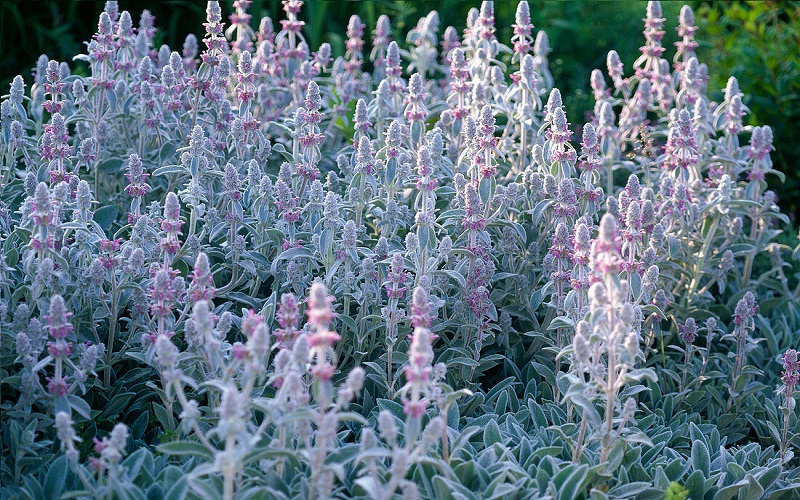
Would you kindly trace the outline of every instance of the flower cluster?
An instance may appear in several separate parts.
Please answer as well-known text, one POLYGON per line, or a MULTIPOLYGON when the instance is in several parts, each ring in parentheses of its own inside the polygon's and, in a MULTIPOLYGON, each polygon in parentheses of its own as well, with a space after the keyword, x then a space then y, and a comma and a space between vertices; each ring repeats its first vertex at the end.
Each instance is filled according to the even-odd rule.
POLYGON ((781 380, 785 387, 785 394, 787 397, 792 395, 796 386, 800 383, 800 363, 798 363, 798 353, 793 349, 788 349, 783 356, 783 365, 784 369, 781 375, 781 380))

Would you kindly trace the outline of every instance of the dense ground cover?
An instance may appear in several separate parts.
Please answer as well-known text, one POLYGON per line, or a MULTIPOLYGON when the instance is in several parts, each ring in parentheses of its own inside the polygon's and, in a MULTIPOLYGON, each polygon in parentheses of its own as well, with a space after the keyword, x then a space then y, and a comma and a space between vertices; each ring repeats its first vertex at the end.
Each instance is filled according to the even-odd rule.
POLYGON ((668 23, 657 1, 647 4, 641 57, 626 66, 614 50, 590 78, 594 102, 588 122, 570 113, 549 69, 549 37, 533 28, 527 2, 519 3, 511 40, 497 39, 492 1, 470 11, 465 28, 443 27, 433 11, 403 34, 383 15, 370 30, 354 15, 347 26, 344 57, 333 58, 330 44, 310 47, 303 35, 303 1, 284 0, 284 20, 251 22, 247 0, 238 0, 227 27, 218 2, 208 2, 204 39, 189 35, 180 50, 154 46, 154 20, 145 10, 136 28, 130 14, 108 1, 83 60, 89 75, 73 74, 69 64, 40 57, 32 81, 15 78, 0 106, 1 199, 0 402, 2 497, 215 498, 371 497, 446 498, 791 498, 799 487, 795 398, 800 372, 794 340, 800 327, 799 289, 789 263, 799 252, 776 241, 786 220, 766 179, 783 175, 771 166, 772 128, 745 124, 746 109, 737 79, 729 78, 719 100, 710 98, 708 67, 695 57, 697 27, 690 7, 668 23), (674 48, 663 43, 665 30, 678 28, 674 48))

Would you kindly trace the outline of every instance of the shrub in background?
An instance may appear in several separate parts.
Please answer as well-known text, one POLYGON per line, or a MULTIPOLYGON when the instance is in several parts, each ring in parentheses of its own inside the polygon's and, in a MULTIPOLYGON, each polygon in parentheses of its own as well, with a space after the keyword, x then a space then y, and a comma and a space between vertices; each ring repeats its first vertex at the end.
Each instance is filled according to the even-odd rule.
MULTIPOLYGON (((794 132, 791 124, 797 122, 800 112, 800 57, 795 49, 800 41, 800 4, 796 2, 733 2, 727 5, 704 3, 698 10, 699 25, 705 33, 703 52, 711 66, 718 69, 713 80, 715 87, 722 87, 722 73, 736 76, 742 85, 742 90, 749 96, 745 103, 751 111, 747 123, 772 123, 777 144, 788 144, 794 142, 794 132)), ((800 179, 793 167, 800 159, 796 147, 780 147, 774 152, 775 168, 786 174, 786 183, 774 185, 782 207, 796 219, 800 209, 796 194, 800 188, 800 179)))

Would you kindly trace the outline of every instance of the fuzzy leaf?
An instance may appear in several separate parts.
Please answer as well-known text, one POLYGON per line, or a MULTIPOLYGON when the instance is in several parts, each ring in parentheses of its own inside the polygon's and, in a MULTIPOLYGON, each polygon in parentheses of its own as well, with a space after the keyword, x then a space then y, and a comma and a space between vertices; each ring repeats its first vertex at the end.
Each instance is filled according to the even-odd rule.
POLYGON ((176 441, 159 445, 155 448, 160 452, 166 455, 177 456, 192 456, 205 459, 206 460, 212 460, 214 456, 213 452, 201 443, 186 441, 176 441))

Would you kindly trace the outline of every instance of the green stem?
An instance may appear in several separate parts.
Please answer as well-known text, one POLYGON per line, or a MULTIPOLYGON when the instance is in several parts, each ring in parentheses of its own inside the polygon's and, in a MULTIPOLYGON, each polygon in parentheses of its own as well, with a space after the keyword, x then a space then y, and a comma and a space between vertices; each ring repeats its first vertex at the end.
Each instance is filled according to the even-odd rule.
POLYGON ((116 277, 113 270, 111 272, 111 294, 112 298, 111 309, 109 319, 109 332, 108 343, 106 353, 106 367, 104 373, 104 384, 107 390, 110 386, 111 378, 111 370, 112 360, 118 324, 119 293, 116 281, 116 277))

